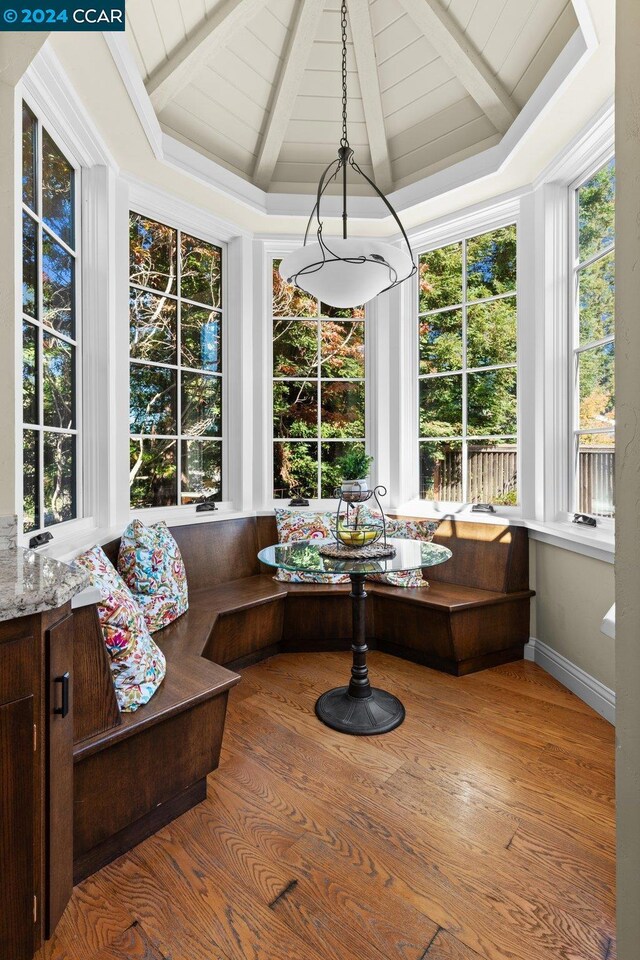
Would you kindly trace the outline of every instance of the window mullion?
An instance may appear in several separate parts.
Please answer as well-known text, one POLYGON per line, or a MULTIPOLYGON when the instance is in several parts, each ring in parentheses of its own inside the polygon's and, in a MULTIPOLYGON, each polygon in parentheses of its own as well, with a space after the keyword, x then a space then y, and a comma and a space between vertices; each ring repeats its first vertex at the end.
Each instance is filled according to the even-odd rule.
POLYGON ((322 396, 321 389, 322 391, 321 377, 322 369, 321 362, 322 340, 322 330, 321 305, 319 300, 317 306, 318 315, 316 321, 317 352, 316 359, 316 386, 317 408, 316 414, 317 432, 317 497, 322 498, 322 410, 321 406, 322 396))
POLYGON ((182 231, 178 229, 176 233, 176 290, 177 294, 176 317, 176 362, 177 366, 176 383, 176 467, 177 474, 176 479, 177 506, 182 504, 182 397, 181 314, 182 305, 181 288, 181 247, 182 231))
POLYGON ((42 248, 42 142, 43 142, 41 122, 38 118, 36 125, 36 136, 35 140, 36 154, 36 182, 38 217, 37 223, 36 278, 36 316, 39 322, 38 327, 38 361, 37 366, 38 388, 38 472, 38 529, 43 530, 45 525, 44 472, 44 334, 42 320, 43 315, 42 248))
POLYGON ((574 265, 577 270, 581 271, 591 266, 598 261, 603 259, 608 255, 615 252, 615 243, 613 243, 608 246, 602 247, 588 257, 583 262, 576 259, 574 265))
MULTIPOLYGON (((615 256, 615 242, 600 247, 581 262, 579 249, 581 188, 604 189, 596 202, 615 203, 614 180, 606 181, 606 175, 598 183, 596 178, 608 169, 612 169, 613 161, 609 160, 597 170, 569 188, 572 202, 570 261, 572 265, 571 274, 569 331, 571 368, 568 372, 571 389, 570 400, 571 427, 569 440, 571 463, 569 512, 578 511, 608 517, 614 514, 612 473, 613 464, 599 459, 604 451, 591 449, 597 444, 587 444, 584 449, 584 459, 580 449, 583 437, 613 437, 613 424, 590 428, 581 426, 580 371, 580 360, 591 352, 615 344, 615 332, 584 344, 580 344, 581 305, 580 300, 580 282, 586 271, 610 255, 615 256)), ((607 383, 606 370, 595 368, 593 373, 606 375, 603 384, 607 383)), ((615 455, 615 445, 610 444, 609 459, 615 455)), ((603 217, 606 207, 596 208, 596 213, 603 217)), ((595 228, 604 227, 606 221, 595 222, 595 228)), ((614 399, 613 391, 608 383, 610 399, 614 399)), ((609 231, 611 224, 600 236, 601 240, 609 231)), ((585 217, 590 209, 585 206, 585 217)))
POLYGON ((467 239, 463 240, 462 247, 462 288, 463 292, 462 315, 462 436, 462 502, 468 502, 468 471, 467 438, 468 417, 467 412, 468 388, 467 357, 467 239))

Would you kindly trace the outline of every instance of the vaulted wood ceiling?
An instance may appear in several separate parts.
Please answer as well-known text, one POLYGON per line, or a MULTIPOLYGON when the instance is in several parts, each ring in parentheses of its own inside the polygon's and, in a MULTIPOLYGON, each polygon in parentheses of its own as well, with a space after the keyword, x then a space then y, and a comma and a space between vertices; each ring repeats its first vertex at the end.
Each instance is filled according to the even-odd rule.
MULTIPOLYGON (((333 158, 340 136, 340 0, 127 0, 127 35, 163 130, 267 191, 284 193, 313 193, 322 169, 333 158)), ((578 27, 571 0, 349 0, 349 137, 361 167, 385 190, 402 187, 491 146, 499 141, 578 27)))

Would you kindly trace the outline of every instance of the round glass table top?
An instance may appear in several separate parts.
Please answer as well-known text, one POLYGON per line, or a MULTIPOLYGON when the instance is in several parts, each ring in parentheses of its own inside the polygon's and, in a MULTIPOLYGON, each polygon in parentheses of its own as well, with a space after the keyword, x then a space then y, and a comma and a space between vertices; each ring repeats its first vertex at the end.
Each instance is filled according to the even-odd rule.
POLYGON ((265 547, 258 553, 258 559, 268 566, 296 572, 335 574, 339 573, 348 574, 352 573, 373 574, 412 570, 439 564, 449 559, 453 553, 447 548, 433 543, 407 539, 387 538, 387 544, 395 548, 395 556, 373 559, 334 558, 322 556, 319 551, 322 546, 329 543, 336 544, 333 539, 298 541, 265 547))

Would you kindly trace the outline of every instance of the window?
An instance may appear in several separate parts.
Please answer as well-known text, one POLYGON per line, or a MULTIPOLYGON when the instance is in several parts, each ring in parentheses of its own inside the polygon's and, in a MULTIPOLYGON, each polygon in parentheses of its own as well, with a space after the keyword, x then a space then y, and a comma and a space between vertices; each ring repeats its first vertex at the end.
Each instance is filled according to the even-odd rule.
POLYGON ((420 497, 428 500, 516 505, 517 501, 517 367, 516 226, 511 225, 422 254, 419 259, 418 323, 419 347, 419 451, 420 497))
POLYGON ((32 533, 75 518, 79 515, 78 356, 78 293, 76 285, 78 232, 75 170, 47 130, 24 103, 22 113, 22 283, 23 478, 23 530, 32 533))
POLYGON ((273 262, 273 378, 274 468, 274 498, 288 498, 294 494, 310 498, 331 498, 340 482, 337 461, 351 445, 365 446, 365 339, 364 308, 342 310, 322 305, 302 291, 283 282, 278 273, 279 260, 273 262))
POLYGON ((614 304, 615 272, 614 235, 615 163, 613 159, 574 189, 574 231, 572 257, 573 278, 572 315, 572 445, 572 510, 604 517, 614 516, 614 439, 615 417, 614 356, 614 304))
POLYGON ((222 248, 133 212, 130 218, 130 504, 136 508, 167 506, 195 503, 207 497, 222 500, 223 423, 222 342, 222 248))

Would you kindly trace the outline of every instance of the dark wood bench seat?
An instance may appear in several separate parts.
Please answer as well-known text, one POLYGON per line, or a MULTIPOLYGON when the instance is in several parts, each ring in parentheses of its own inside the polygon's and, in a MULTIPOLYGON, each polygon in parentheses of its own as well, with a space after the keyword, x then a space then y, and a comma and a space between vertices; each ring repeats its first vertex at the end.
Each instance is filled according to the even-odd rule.
POLYGON ((226 668, 197 656, 183 653, 181 657, 168 655, 169 668, 163 682, 148 704, 133 712, 122 713, 120 723, 114 727, 78 742, 74 748, 74 762, 81 762, 91 755, 139 733, 143 729, 162 722, 211 698, 227 691, 239 681, 238 675, 226 668))
MULTIPOLYGON (((244 612, 263 605, 286 599, 286 591, 282 585, 265 575, 258 575, 207 588, 203 588, 189 593, 189 611, 154 636, 166 655, 172 657, 175 650, 177 656, 186 651, 200 657, 205 656, 205 650, 216 629, 217 618, 244 612)), ((217 662, 215 658, 206 653, 207 659, 217 662)))
MULTIPOLYGON (((409 588, 404 590, 401 598, 402 602, 455 613, 461 610, 506 603, 512 603, 523 599, 528 600, 534 593, 529 590, 506 593, 475 588, 453 583, 434 582, 430 583, 428 588, 409 588)), ((398 588, 380 583, 373 583, 367 587, 367 591, 379 597, 387 597, 398 601, 398 588)))
MULTIPOLYGON (((229 689, 241 679, 233 670, 281 651, 348 648, 351 634, 350 584, 283 584, 257 562, 258 549, 278 540, 274 515, 186 525, 172 528, 185 562, 189 587, 189 611, 153 636, 167 658, 167 677, 150 702, 132 714, 119 713, 95 607, 76 611, 74 738, 74 856, 76 881, 88 875, 206 796, 206 776, 218 765, 229 689)), ((369 645, 458 675, 521 657, 529 634, 528 531, 498 524, 444 522, 434 539, 452 548, 452 560, 426 571, 430 587, 402 589, 371 581, 367 583, 366 627, 369 645)), ((105 552, 116 564, 119 540, 106 545, 105 552)))
MULTIPOLYGON (((506 593, 475 588, 453 583, 433 582, 427 587, 405 588, 399 595, 399 588, 375 581, 367 581, 365 585, 366 592, 370 596, 388 597, 409 604, 413 603, 436 609, 445 609, 452 612, 462 609, 494 605, 498 603, 511 602, 532 597, 535 593, 529 590, 506 593)), ((283 584, 289 597, 333 597, 348 596, 350 592, 350 584, 283 584)))

